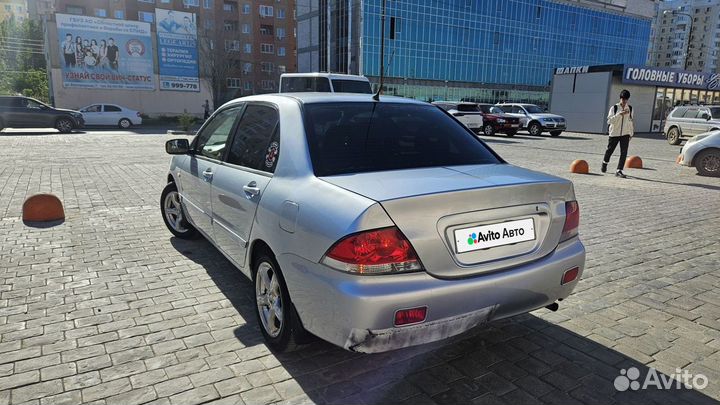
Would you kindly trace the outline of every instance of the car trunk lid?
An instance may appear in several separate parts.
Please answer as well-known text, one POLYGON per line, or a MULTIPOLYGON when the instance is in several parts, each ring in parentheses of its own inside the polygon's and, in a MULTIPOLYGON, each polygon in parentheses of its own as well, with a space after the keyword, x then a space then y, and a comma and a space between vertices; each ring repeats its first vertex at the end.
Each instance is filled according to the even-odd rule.
POLYGON ((552 252, 559 242, 565 218, 564 201, 574 199, 572 184, 566 180, 505 164, 439 167, 322 177, 323 180, 379 202, 396 225, 410 241, 428 273, 440 278, 465 277, 504 269, 538 259, 552 252), (490 241, 479 240, 479 233, 500 232, 500 237, 490 241), (467 244, 473 231, 480 243, 467 244), (517 236, 520 227, 527 233, 517 236), (513 235, 502 234, 514 230, 513 235), (528 237, 531 230, 533 238, 528 237))

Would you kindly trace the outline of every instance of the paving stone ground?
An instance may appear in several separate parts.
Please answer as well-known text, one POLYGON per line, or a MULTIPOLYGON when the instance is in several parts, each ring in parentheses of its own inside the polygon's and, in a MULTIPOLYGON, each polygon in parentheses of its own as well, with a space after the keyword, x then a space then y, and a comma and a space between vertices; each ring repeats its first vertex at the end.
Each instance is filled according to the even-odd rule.
POLYGON ((319 341, 291 354, 274 355, 265 347, 255 320, 252 285, 207 242, 172 239, 159 214, 159 197, 170 159, 164 152, 165 135, 108 132, 71 134, 0 134, 0 404, 200 404, 334 403, 351 404, 411 403, 415 404, 652 403, 718 403, 720 393, 720 179, 699 177, 694 170, 674 165, 679 148, 651 135, 634 138, 630 153, 642 156, 647 169, 626 171, 632 178, 623 180, 597 173, 606 138, 600 135, 566 134, 559 138, 519 136, 483 138, 509 162, 573 179, 581 209, 581 236, 587 247, 587 269, 575 293, 554 313, 545 309, 488 325, 448 341, 376 355, 354 354, 319 341), (653 367, 665 379, 679 368, 708 377, 705 389, 655 389, 617 391, 613 383, 623 369, 638 368, 641 383, 653 367), (52 227, 29 227, 21 222, 21 204, 29 194, 52 191, 65 202, 66 222, 52 227), (567 166, 576 158, 587 159, 596 174, 569 175, 567 166))

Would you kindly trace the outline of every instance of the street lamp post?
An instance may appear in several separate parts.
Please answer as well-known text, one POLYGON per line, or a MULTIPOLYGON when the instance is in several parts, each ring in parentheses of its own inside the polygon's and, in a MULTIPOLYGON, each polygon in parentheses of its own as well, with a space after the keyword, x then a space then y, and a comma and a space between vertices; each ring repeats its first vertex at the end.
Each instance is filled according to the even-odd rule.
POLYGON ((689 56, 690 42, 691 42, 693 25, 693 17, 691 14, 680 12, 679 8, 674 10, 664 10, 663 15, 671 14, 674 15, 681 15, 685 16, 689 18, 689 31, 687 39, 686 50, 684 60, 684 70, 687 70, 687 64, 689 56))

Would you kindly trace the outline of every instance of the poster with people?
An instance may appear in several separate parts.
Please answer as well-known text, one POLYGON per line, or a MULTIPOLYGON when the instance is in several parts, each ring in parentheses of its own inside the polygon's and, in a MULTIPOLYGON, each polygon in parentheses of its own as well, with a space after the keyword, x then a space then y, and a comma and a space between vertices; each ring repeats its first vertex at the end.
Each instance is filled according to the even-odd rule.
POLYGON ((83 16, 56 14, 58 38, 60 45, 59 50, 62 54, 60 59, 64 87, 69 88, 136 89, 147 90, 154 90, 153 58, 150 23, 83 16))
POLYGON ((192 13, 162 9, 155 9, 160 83, 160 90, 187 91, 200 92, 199 79, 196 14, 192 13))

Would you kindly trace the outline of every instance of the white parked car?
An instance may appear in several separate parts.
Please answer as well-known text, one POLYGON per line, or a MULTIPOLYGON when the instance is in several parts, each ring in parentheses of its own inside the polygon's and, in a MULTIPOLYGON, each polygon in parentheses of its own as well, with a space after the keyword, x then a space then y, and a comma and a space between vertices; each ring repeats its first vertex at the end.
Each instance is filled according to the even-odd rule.
POLYGON ((520 118, 521 128, 525 129, 532 135, 537 136, 542 134, 542 132, 548 131, 552 137, 559 136, 566 128, 566 122, 565 118, 559 115, 548 113, 536 105, 532 104, 504 103, 496 105, 509 115, 520 118))
POLYGON ((720 131, 717 130, 697 135, 689 139, 682 149, 679 164, 686 166, 695 167, 699 174, 705 176, 709 176, 720 177, 720 131))
POLYGON ((138 126, 142 124, 141 112, 135 111, 128 108, 113 104, 91 104, 79 110, 83 115, 86 126, 103 126, 108 125, 113 126, 117 126, 123 129, 129 128, 132 126, 138 126))
POLYGON ((459 121, 474 132, 480 132, 483 128, 483 114, 476 103, 466 102, 454 102, 438 101, 432 103, 454 116, 459 121))
POLYGON ((373 92, 369 80, 364 76, 322 72, 318 73, 286 73, 281 75, 280 80, 280 93, 315 92, 349 93, 372 94, 373 92))

